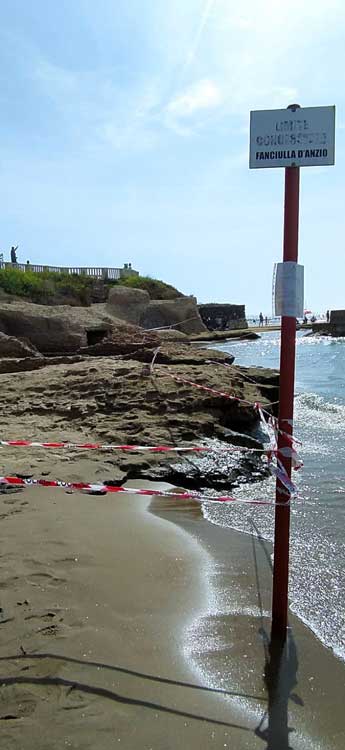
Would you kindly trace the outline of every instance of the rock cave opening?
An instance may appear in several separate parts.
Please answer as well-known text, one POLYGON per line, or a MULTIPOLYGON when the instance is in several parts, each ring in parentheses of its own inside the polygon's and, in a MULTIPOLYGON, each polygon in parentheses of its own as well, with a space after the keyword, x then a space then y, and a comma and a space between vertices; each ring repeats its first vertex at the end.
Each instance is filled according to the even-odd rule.
POLYGON ((86 331, 87 339, 87 345, 89 346, 93 346, 101 342, 106 338, 108 334, 108 330, 106 329, 91 329, 86 331))

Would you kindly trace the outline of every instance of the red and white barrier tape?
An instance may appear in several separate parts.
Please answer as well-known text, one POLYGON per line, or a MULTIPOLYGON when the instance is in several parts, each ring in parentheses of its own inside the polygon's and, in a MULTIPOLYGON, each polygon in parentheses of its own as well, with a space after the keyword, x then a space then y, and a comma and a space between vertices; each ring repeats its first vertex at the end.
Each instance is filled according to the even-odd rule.
POLYGON ((285 469, 279 461, 277 466, 271 463, 269 467, 271 474, 277 477, 281 483, 287 490, 290 496, 295 496, 297 493, 297 489, 296 487, 289 477, 285 469))
MULTIPOLYGON (((34 479, 35 478, 27 479, 12 476, 8 477, 0 477, 0 485, 19 487, 34 487, 41 486, 45 488, 58 488, 92 492, 121 493, 148 496, 161 496, 184 500, 195 500, 201 502, 207 502, 238 503, 254 505, 261 505, 274 506, 278 503, 264 500, 255 499, 251 500, 226 496, 210 497, 194 492, 169 492, 162 490, 156 490, 129 488, 120 487, 103 484, 97 484, 81 482, 66 482, 58 480, 34 479)), ((280 505, 285 505, 288 503, 280 503, 280 505)))
POLYGON ((74 449, 97 450, 137 451, 160 452, 221 452, 250 451, 259 452, 264 454, 269 452, 264 449, 230 445, 232 446, 168 446, 164 445, 152 446, 132 445, 110 444, 90 443, 50 442, 22 440, 0 440, 0 446, 17 447, 40 447, 50 449, 74 449))
POLYGON ((280 452, 284 456, 289 455, 292 459, 294 466, 294 470, 300 468, 303 464, 298 457, 296 452, 293 448, 285 447, 279 451, 273 447, 266 449, 237 446, 168 446, 161 445, 157 446, 123 445, 110 444, 88 443, 52 442, 42 442, 23 440, 0 440, 0 446, 9 447, 28 447, 50 449, 105 450, 109 450, 125 452, 140 452, 163 453, 173 452, 180 453, 189 452, 200 453, 209 452, 222 453, 251 452, 258 453, 268 458, 269 465, 271 466, 273 457, 278 458, 280 452))
POLYGON ((301 441, 287 433, 279 428, 279 420, 271 414, 258 403, 260 402, 252 402, 233 395, 227 392, 220 391, 216 389, 196 383, 190 380, 168 372, 161 375, 166 375, 178 382, 186 384, 196 388, 210 393, 216 396, 235 401, 252 407, 259 413, 261 421, 265 424, 270 423, 276 433, 283 434, 292 446, 292 444, 302 445, 301 441), (263 416, 267 414, 267 419, 263 416))
POLYGON ((74 449, 97 450, 139 451, 160 452, 199 452, 217 450, 216 448, 204 446, 167 446, 163 445, 155 446, 128 445, 114 444, 86 443, 58 442, 42 442, 23 440, 0 440, 0 446, 21 447, 40 447, 50 449, 74 449))
POLYGON ((240 398, 226 392, 216 390, 216 389, 196 383, 180 376, 174 375, 168 372, 163 374, 166 375, 178 382, 190 385, 196 388, 210 393, 217 396, 243 403, 250 406, 255 406, 253 403, 240 398))

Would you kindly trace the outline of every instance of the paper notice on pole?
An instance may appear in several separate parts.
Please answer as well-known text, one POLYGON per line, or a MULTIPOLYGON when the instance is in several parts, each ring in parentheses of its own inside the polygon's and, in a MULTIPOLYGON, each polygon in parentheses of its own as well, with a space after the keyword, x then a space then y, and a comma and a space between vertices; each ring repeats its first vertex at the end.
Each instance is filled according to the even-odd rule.
POLYGON ((282 316, 299 318, 303 317, 304 309, 304 267, 294 262, 290 261, 275 264, 273 279, 273 290, 274 312, 275 316, 282 316))

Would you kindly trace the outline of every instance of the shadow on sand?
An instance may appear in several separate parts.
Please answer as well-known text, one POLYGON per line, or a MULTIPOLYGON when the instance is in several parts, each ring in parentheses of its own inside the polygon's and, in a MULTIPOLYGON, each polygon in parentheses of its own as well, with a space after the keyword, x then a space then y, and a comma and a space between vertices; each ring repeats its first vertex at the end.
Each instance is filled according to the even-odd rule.
POLYGON ((256 550, 256 543, 261 546, 272 572, 272 563, 266 544, 254 522, 251 522, 257 536, 252 535, 253 556, 257 589, 258 604, 261 615, 261 625, 259 632, 263 642, 265 660, 264 679, 268 697, 268 707, 255 730, 256 735, 267 743, 264 750, 294 750, 290 742, 290 736, 295 730, 289 726, 289 714, 288 710, 289 700, 300 706, 304 705, 302 700, 293 690, 297 684, 298 660, 297 650, 292 631, 288 628, 286 640, 269 637, 264 626, 263 610, 256 550))
MULTIPOLYGON (((74 680, 52 676, 21 675, 0 677, 2 687, 17 685, 48 686, 61 686, 71 690, 78 690, 85 694, 89 694, 124 704, 143 707, 147 709, 220 726, 236 729, 255 734, 258 738, 266 743, 264 750, 293 750, 290 740, 294 729, 289 726, 289 700, 302 707, 304 702, 293 691, 297 684, 298 661, 296 645, 290 628, 284 641, 270 639, 265 627, 257 557, 257 547, 261 548, 271 569, 272 565, 268 548, 257 527, 253 524, 252 544, 258 603, 261 621, 258 633, 263 643, 264 655, 264 681, 267 694, 267 707, 257 727, 224 721, 204 715, 182 710, 165 703, 146 700, 142 694, 142 688, 137 696, 128 696, 100 686, 74 680)), ((190 683, 132 670, 122 666, 82 660, 53 653, 29 654, 22 649, 21 654, 0 657, 0 662, 16 662, 18 666, 22 662, 31 662, 25 669, 35 668, 39 661, 52 659, 67 663, 121 673, 141 680, 174 686, 195 691, 224 694, 224 696, 241 697, 262 702, 262 695, 254 695, 190 683)))

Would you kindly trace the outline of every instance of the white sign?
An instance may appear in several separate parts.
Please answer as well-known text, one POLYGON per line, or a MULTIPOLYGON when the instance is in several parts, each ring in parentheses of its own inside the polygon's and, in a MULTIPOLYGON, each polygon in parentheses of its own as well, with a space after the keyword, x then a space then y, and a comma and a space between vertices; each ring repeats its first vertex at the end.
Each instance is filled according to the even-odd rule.
POLYGON ((251 111, 250 116, 250 169, 263 168, 301 166, 314 166, 333 165, 335 160, 335 106, 317 107, 276 110, 251 111))
POLYGON ((274 316, 303 317, 304 311, 304 266, 291 261, 274 264, 273 288, 274 316))

